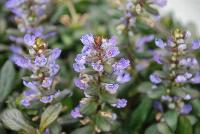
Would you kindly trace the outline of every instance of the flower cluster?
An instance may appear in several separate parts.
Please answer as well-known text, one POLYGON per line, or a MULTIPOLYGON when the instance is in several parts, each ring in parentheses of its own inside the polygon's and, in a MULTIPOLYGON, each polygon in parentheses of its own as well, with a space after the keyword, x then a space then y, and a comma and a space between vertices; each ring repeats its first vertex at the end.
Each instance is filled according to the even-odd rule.
POLYGON ((51 1, 52 0, 8 0, 5 5, 6 7, 6 8, 10 9, 15 16, 15 19, 18 24, 19 28, 24 31, 28 28, 36 27, 38 24, 39 23, 44 19, 46 15, 46 11, 48 6, 51 1))
POLYGON ((60 68, 58 64, 56 64, 56 59, 60 56, 61 52, 61 50, 57 48, 53 49, 48 49, 48 47, 46 43, 36 34, 26 34, 24 37, 24 41, 27 45, 29 49, 29 55, 25 56, 21 56, 17 55, 11 57, 15 64, 22 68, 28 69, 28 70, 32 71, 32 75, 29 77, 25 77, 23 81, 23 84, 29 89, 24 92, 24 97, 21 102, 24 106, 30 106, 31 101, 38 100, 39 100, 43 103, 49 103, 55 98, 59 95, 59 91, 55 91, 55 84, 56 84, 55 80, 56 76, 58 73, 60 68))
POLYGON ((140 16, 144 17, 143 18, 148 14, 148 17, 146 19, 153 17, 155 20, 155 18, 158 19, 160 18, 158 12, 153 12, 150 10, 148 9, 151 8, 155 10, 153 11, 157 10, 152 7, 155 5, 160 7, 164 7, 167 3, 167 1, 165 0, 135 0, 137 1, 131 0, 127 0, 124 4, 121 3, 119 8, 124 12, 124 16, 121 19, 121 25, 118 26, 118 29, 125 30, 130 29, 130 28, 135 26, 136 19, 140 18, 140 16), (153 16, 149 16, 150 13, 153 16), (142 14, 143 14, 145 15, 141 15, 142 14))
MULTIPOLYGON (((82 53, 77 55, 75 59, 76 63, 72 64, 75 71, 80 73, 79 77, 75 78, 74 82, 76 86, 84 91, 85 97, 81 102, 79 106, 72 110, 71 114, 73 118, 83 117, 80 111, 81 107, 85 107, 83 106, 93 101, 96 102, 102 103, 96 105, 100 105, 106 102, 102 100, 103 96, 110 96, 110 99, 116 95, 120 85, 127 82, 131 79, 130 74, 124 69, 128 68, 130 63, 128 59, 122 58, 116 61, 116 57, 120 54, 118 47, 116 46, 117 42, 115 36, 110 39, 105 39, 99 36, 95 36, 91 34, 86 34, 81 37, 81 41, 84 46, 82 50, 82 53)), ((118 108, 123 108, 127 105, 127 100, 123 99, 116 99, 116 98, 112 100, 114 101, 110 101, 111 106, 118 108)), ((109 102, 109 100, 105 101, 109 102)))
MULTIPOLYGON (((173 31, 172 37, 169 38, 167 42, 165 42, 161 39, 156 39, 155 42, 156 46, 160 48, 160 54, 157 53, 159 52, 155 52, 154 59, 157 63, 163 65, 163 71, 157 71, 150 75, 150 79, 153 84, 154 84, 154 88, 158 88, 162 86, 164 86, 166 90, 165 91, 165 95, 161 96, 161 101, 168 105, 168 108, 173 109, 177 108, 176 109, 182 114, 187 114, 192 110, 192 106, 187 102, 193 98, 193 95, 187 92, 189 91, 186 90, 193 90, 188 88, 186 89, 187 84, 192 83, 199 83, 199 65, 197 60, 193 54, 192 51, 199 48, 199 42, 200 41, 196 40, 191 43, 188 43, 187 40, 190 36, 190 34, 191 33, 182 31, 179 29, 177 29, 173 31)), ((160 105, 159 107, 160 111, 163 111, 161 107, 160 105)))

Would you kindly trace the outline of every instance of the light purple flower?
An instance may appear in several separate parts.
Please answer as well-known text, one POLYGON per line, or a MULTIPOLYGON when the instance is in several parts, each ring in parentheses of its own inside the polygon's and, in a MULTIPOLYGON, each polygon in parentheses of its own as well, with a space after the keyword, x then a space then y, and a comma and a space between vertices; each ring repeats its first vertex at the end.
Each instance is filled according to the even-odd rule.
POLYGON ((130 61, 123 58, 121 58, 118 62, 112 65, 114 71, 122 70, 127 68, 130 64, 130 61))
POLYGON ((47 58, 43 55, 39 55, 41 56, 36 56, 35 61, 34 60, 35 65, 39 66, 40 67, 46 66, 45 65, 47 62, 47 58))
POLYGON ((183 75, 178 75, 175 79, 176 82, 179 83, 183 83, 187 81, 187 78, 183 75))
POLYGON ((74 62, 73 67, 76 72, 81 72, 85 70, 86 69, 84 64, 75 63, 74 62))
POLYGON ((42 87, 48 88, 52 85, 53 79, 48 77, 46 77, 42 82, 42 87))
POLYGON ((167 2, 167 0, 149 0, 152 2, 156 5, 162 7, 166 6, 167 2))
POLYGON ((76 119, 76 118, 80 118, 83 117, 80 112, 80 106, 78 106, 74 108, 71 112, 71 116, 76 119))
POLYGON ((155 41, 156 46, 163 49, 166 47, 166 44, 162 39, 158 38, 160 39, 156 38, 155 41))
POLYGON ((7 7, 5 8, 15 8, 25 2, 27 1, 25 0, 9 0, 7 1, 5 6, 7 7))
POLYGON ((20 103, 25 107, 29 107, 31 104, 30 105, 30 100, 26 98, 25 98, 23 99, 22 99, 20 103))
POLYGON ((119 88, 119 85, 117 84, 105 84, 105 89, 112 94, 115 94, 116 93, 118 88, 119 88))
POLYGON ((136 46, 135 44, 137 51, 141 52, 144 51, 144 45, 149 42, 150 42, 154 39, 154 35, 147 35, 149 36, 145 36, 140 38, 136 41, 136 46))
POLYGON ((191 80, 191 82, 196 84, 200 83, 200 73, 199 72, 195 74, 195 75, 191 80))
POLYGON ((84 45, 89 46, 94 44, 94 36, 91 34, 86 34, 82 36, 80 40, 81 40, 81 41, 84 45))
POLYGON ((190 104, 184 104, 180 109, 180 113, 185 115, 190 113, 192 110, 192 105, 190 104))
POLYGON ((162 82, 162 80, 158 75, 154 73, 155 74, 151 74, 150 77, 151 82, 155 84, 158 84, 162 82))
POLYGON ((111 47, 107 49, 106 50, 106 57, 109 58, 115 57, 115 56, 119 55, 120 52, 119 51, 118 47, 111 47))
POLYGON ((81 78, 75 78, 74 81, 75 86, 81 89, 85 89, 88 88, 88 85, 84 83, 79 79, 81 78))
POLYGON ((33 46, 35 43, 36 36, 35 35, 27 34, 24 36, 24 43, 29 46, 33 46))
POLYGON ((117 75, 117 79, 116 77, 117 82, 121 83, 122 84, 127 82, 131 80, 131 78, 130 74, 126 72, 121 70, 122 71, 117 71, 115 74, 117 75))
POLYGON ((187 72, 183 75, 188 79, 190 79, 193 75, 190 73, 187 72))
POLYGON ((125 99, 118 99, 116 103, 111 105, 114 107, 119 108, 124 108, 127 104, 127 100, 125 99))
POLYGON ((192 43, 192 49, 194 49, 195 50, 200 48, 200 39, 196 39, 198 40, 194 40, 192 43))
POLYGON ((198 62, 196 58, 184 58, 180 60, 179 63, 181 65, 188 67, 190 67, 198 65, 198 62))
POLYGON ((98 62, 94 63, 91 64, 93 69, 96 71, 101 72, 103 72, 103 65, 102 65, 98 62))
POLYGON ((78 54, 75 59, 75 61, 79 64, 85 64, 86 62, 86 56, 82 54, 78 54))
POLYGON ((153 54, 153 60, 159 64, 163 64, 162 55, 157 52, 154 51, 153 54))
POLYGON ((109 46, 116 46, 117 42, 117 38, 114 36, 112 36, 108 41, 109 46))
POLYGON ((11 45, 9 48, 11 52, 12 50, 12 53, 16 54, 20 54, 18 55, 22 54, 22 48, 18 46, 14 45, 11 45))
POLYGON ((164 101, 171 101, 172 99, 170 96, 166 95, 165 95, 161 97, 161 100, 164 101))
POLYGON ((39 100, 43 103, 49 103, 53 101, 54 95, 50 95, 48 96, 44 96, 39 100))
POLYGON ((61 49, 57 48, 54 48, 51 52, 50 57, 49 55, 49 60, 53 61, 57 59, 57 57, 58 59, 61 53, 61 49))
POLYGON ((29 69, 31 66, 30 60, 28 58, 18 55, 15 54, 11 56, 10 59, 10 60, 16 64, 18 66, 22 68, 24 68, 29 69))
POLYGON ((49 64, 49 70, 50 76, 52 76, 56 75, 59 71, 60 70, 60 66, 57 64, 49 64))

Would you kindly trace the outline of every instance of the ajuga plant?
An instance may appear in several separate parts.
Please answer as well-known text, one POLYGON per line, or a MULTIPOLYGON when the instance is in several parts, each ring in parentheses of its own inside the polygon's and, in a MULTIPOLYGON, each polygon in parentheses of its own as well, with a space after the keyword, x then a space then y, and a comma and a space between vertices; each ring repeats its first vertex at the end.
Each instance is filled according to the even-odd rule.
POLYGON ((81 37, 81 40, 84 46, 81 53, 77 55, 75 59, 76 63, 73 64, 74 70, 79 73, 79 77, 74 80, 75 85, 82 90, 83 90, 85 97, 81 99, 80 104, 76 108, 71 111, 71 116, 74 118, 80 118, 80 122, 84 125, 91 128, 91 133, 99 132, 108 132, 113 130, 113 124, 115 124, 115 120, 117 119, 117 115, 111 111, 111 107, 118 108, 124 108, 127 103, 126 99, 117 98, 117 92, 119 89, 121 84, 128 82, 132 78, 129 74, 125 69, 129 67, 130 61, 124 58, 116 58, 120 53, 117 44, 116 38, 112 37, 111 39, 107 39, 100 36, 95 36, 91 34, 86 34, 81 37))
POLYGON ((158 10, 155 8, 159 7, 163 7, 167 4, 167 0, 124 0, 126 1, 120 0, 122 1, 118 1, 119 7, 119 11, 120 9, 123 13, 122 17, 120 18, 120 22, 117 26, 116 28, 118 32, 121 35, 122 39, 121 45, 122 43, 124 46, 125 53, 129 59, 131 63, 133 78, 134 81, 138 77, 137 73, 142 71, 148 67, 150 63, 152 55, 152 51, 148 50, 149 46, 154 39, 154 37, 158 32, 161 34, 166 35, 167 33, 164 27, 159 23, 160 17, 158 10), (151 29, 151 32, 148 32, 148 29, 151 29))
MULTIPOLYGON (((151 89, 148 89, 147 93, 149 97, 155 99, 154 106, 157 112, 156 115, 156 120, 158 123, 157 125, 160 127, 165 127, 169 133, 180 133, 179 127, 183 120, 190 120, 189 114, 192 113, 193 109, 192 104, 195 99, 199 98, 199 92, 190 84, 195 84, 199 83, 199 65, 197 60, 193 52, 199 48, 199 41, 195 39, 192 43, 188 41, 190 37, 190 33, 187 31, 183 31, 180 29, 175 29, 172 33, 172 35, 168 38, 166 42, 161 39, 157 38, 155 40, 155 45, 159 48, 155 53, 154 59, 158 64, 162 65, 162 70, 156 71, 152 73, 149 77, 152 83, 151 89), (179 118, 178 124, 177 123, 177 118, 179 118), (173 122, 168 120, 171 118, 173 122)), ((192 132, 191 127, 186 131, 192 132)))
POLYGON ((33 73, 28 76, 23 78, 23 84, 27 88, 23 93, 19 99, 20 103, 19 104, 17 99, 16 103, 28 110, 33 111, 38 110, 33 114, 31 114, 29 118, 33 118, 31 116, 40 117, 37 119, 32 119, 40 124, 36 126, 31 126, 25 119, 23 115, 20 110, 13 108, 5 110, 1 115, 1 119, 4 124, 11 129, 17 131, 20 133, 43 134, 41 133, 47 134, 50 132, 47 127, 57 118, 63 106, 55 100, 59 98, 60 90, 56 89, 56 85, 59 80, 57 74, 59 73, 60 67, 56 62, 56 59, 61 55, 61 50, 57 48, 49 49, 47 43, 43 40, 47 37, 43 33, 43 28, 39 25, 42 19, 45 15, 45 10, 50 2, 49 0, 38 1, 36 0, 10 0, 6 2, 6 7, 10 9, 15 15, 15 19, 19 21, 18 26, 21 32, 25 34, 24 37, 15 38, 14 36, 10 36, 18 43, 24 43, 29 52, 22 53, 22 49, 11 45, 11 47, 14 53, 10 59, 18 66, 24 69, 27 69, 33 73), (39 122, 39 118, 41 118, 40 122, 39 122), (49 104, 53 104, 49 106, 49 104))
POLYGON ((14 42, 11 46, 10 44, 10 49, 13 53, 13 58, 11 55, 11 60, 16 56, 25 54, 24 53, 23 50, 24 45, 25 47, 27 46, 24 42, 23 38, 24 34, 28 33, 32 34, 36 34, 45 39, 55 34, 53 33, 55 32, 48 32, 52 30, 52 26, 48 24, 48 31, 46 28, 46 24, 42 24, 42 22, 48 15, 49 8, 52 6, 52 0, 9 0, 5 3, 5 7, 10 10, 13 14, 14 16, 12 17, 14 21, 17 25, 18 29, 13 29, 12 31, 14 32, 10 32, 9 39, 14 42), (46 34, 43 32, 47 32, 46 34))

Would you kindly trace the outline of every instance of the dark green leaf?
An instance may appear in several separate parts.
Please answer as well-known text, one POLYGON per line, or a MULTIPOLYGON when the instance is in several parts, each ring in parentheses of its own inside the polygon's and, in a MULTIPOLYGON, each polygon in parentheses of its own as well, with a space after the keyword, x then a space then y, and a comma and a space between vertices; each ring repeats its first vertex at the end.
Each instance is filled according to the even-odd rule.
POLYGON ((84 126, 84 127, 76 129, 77 130, 75 130, 70 134, 92 134, 93 132, 93 127, 91 126, 84 126))
POLYGON ((176 129, 176 134, 193 134, 192 126, 190 122, 187 117, 183 116, 179 116, 177 130, 176 129))
POLYGON ((130 124, 133 132, 137 131, 141 128, 147 117, 152 106, 150 105, 152 105, 152 101, 147 97, 145 98, 144 98, 140 104, 132 114, 131 117, 131 122, 130 124))
POLYGON ((7 96, 8 96, 12 89, 14 81, 15 75, 15 70, 13 64, 9 61, 7 61, 3 66, 1 70, 0 79, 0 103, 2 103, 7 96))
POLYGON ((99 129, 103 131, 108 132, 111 130, 111 125, 107 119, 101 116, 96 116, 96 124, 99 129))
POLYGON ((158 131, 162 134, 173 134, 167 125, 168 124, 162 123, 158 123, 160 124, 157 124, 158 131))
POLYGON ((146 129, 145 134, 160 134, 160 132, 159 132, 156 124, 152 125, 146 129))
POLYGON ((94 102, 91 102, 87 103, 81 106, 80 111, 82 114, 89 115, 95 112, 97 108, 97 104, 94 102))
POLYGON ((58 116, 62 109, 62 105, 59 103, 57 104, 55 104, 48 107, 44 112, 41 117, 40 126, 40 130, 41 132, 46 128, 57 119, 58 116))
POLYGON ((165 121, 172 130, 175 131, 177 126, 178 117, 178 113, 175 111, 169 111, 165 113, 164 116, 165 121))
POLYGON ((200 134, 200 122, 199 122, 195 124, 194 129, 194 134, 200 134))
POLYGON ((8 109, 6 110, 2 113, 0 117, 1 117, 1 120, 4 124, 6 126, 12 130, 17 131, 22 131, 22 130, 27 133, 31 134, 35 134, 35 132, 34 128, 27 123, 27 120, 26 122, 22 114, 19 110, 15 109, 8 109))

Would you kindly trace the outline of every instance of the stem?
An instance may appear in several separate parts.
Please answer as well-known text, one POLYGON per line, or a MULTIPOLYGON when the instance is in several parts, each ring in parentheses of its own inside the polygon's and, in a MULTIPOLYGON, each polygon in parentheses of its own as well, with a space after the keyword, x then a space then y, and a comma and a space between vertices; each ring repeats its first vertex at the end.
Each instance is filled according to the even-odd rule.
POLYGON ((66 3, 72 18, 72 22, 75 23, 79 22, 78 21, 78 18, 74 5, 71 0, 66 0, 66 3))

